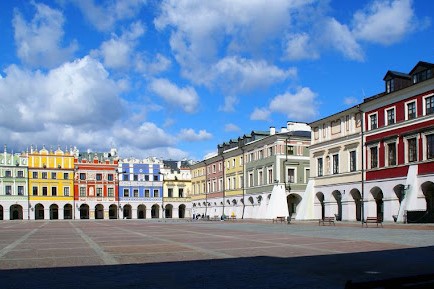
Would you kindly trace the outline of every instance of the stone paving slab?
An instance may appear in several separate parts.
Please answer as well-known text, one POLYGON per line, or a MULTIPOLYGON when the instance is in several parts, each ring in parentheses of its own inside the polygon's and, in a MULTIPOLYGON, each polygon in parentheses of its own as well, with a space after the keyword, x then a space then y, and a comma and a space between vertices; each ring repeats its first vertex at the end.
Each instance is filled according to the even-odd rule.
POLYGON ((0 221, 0 272, 1 288, 146 288, 342 288, 347 280, 369 280, 434 272, 434 226, 390 226, 383 229, 363 228, 357 224, 347 224, 332 226, 316 226, 312 223, 274 224, 267 222, 240 221, 230 222, 169 222, 146 220, 67 220, 61 221, 0 221))

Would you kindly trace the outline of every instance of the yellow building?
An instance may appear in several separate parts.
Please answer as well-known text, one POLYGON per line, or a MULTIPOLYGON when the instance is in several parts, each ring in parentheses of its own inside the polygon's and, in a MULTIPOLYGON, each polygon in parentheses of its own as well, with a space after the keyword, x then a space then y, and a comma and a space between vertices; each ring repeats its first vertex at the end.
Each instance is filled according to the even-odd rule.
POLYGON ((190 196, 191 201, 192 205, 192 215, 198 215, 205 214, 206 206, 206 166, 204 161, 200 161, 190 166, 191 172, 191 180, 192 192, 190 196))
POLYGON ((28 155, 29 195, 29 213, 30 219, 70 219, 74 218, 73 214, 74 196, 73 184, 74 178, 74 155, 72 150, 64 152, 59 148, 55 151, 51 150, 49 151, 43 147, 40 151, 31 149, 28 155))

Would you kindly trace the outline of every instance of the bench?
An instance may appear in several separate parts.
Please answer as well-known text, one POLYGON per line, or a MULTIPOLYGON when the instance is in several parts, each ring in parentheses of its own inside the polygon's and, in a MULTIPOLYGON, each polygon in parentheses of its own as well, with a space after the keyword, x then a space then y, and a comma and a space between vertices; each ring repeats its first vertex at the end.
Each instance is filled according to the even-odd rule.
POLYGON ((277 222, 276 223, 280 222, 281 223, 285 222, 286 217, 282 216, 277 216, 277 217, 273 219, 273 223, 277 222))
POLYGON ((335 224, 335 217, 324 217, 323 219, 319 219, 319 225, 326 225, 326 223, 329 225, 333 224, 334 226, 335 224))
MULTIPOLYGON (((367 217, 365 221, 363 222, 367 225, 365 226, 368 227, 368 223, 375 224, 376 224, 378 228, 379 223, 383 228, 382 224, 382 220, 380 218, 376 217, 367 217)), ((363 227, 363 224, 362 225, 363 227)))
POLYGON ((232 215, 226 218, 229 220, 236 220, 236 215, 232 215))

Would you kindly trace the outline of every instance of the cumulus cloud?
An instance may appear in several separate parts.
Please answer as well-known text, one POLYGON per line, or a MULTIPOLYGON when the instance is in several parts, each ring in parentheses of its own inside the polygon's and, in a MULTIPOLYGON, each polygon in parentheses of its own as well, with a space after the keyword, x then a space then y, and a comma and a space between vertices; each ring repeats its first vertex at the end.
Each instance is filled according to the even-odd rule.
POLYGON ((116 134, 118 139, 129 144, 130 145, 140 149, 151 149, 159 147, 164 147, 173 146, 175 143, 175 138, 160 128, 154 123, 150 122, 143 122, 137 127, 129 127, 125 125, 119 125, 116 130, 116 134))
POLYGON ((334 18, 330 18, 324 23, 325 27, 324 36, 327 40, 328 45, 339 51, 343 53, 344 56, 352 60, 363 61, 365 56, 361 47, 350 30, 347 26, 340 23, 334 18))
POLYGON ((153 92, 162 98, 170 105, 180 106, 185 112, 192 113, 196 111, 199 102, 199 98, 194 88, 190 86, 184 88, 180 88, 166 79, 153 79, 150 84, 149 87, 153 92))
POLYGON ((284 58, 291 60, 314 59, 319 58, 319 54, 314 47, 310 37, 307 33, 303 32, 303 33, 290 34, 287 39, 284 58))
POLYGON ((187 141, 200 141, 207 140, 212 138, 212 134, 211 134, 205 130, 199 130, 199 132, 195 132, 194 129, 188 128, 190 129, 182 129, 178 135, 178 138, 187 141))
POLYGON ((363 10, 358 11, 354 14, 352 26, 354 35, 359 39, 372 42, 388 45, 398 42, 407 34, 414 30, 415 16, 411 0, 396 0, 392 1, 374 1, 363 10))
POLYGON ((250 118, 251 120, 255 120, 268 121, 270 116, 271 112, 269 109, 265 108, 255 108, 253 112, 251 113, 250 118))
POLYGON ((224 130, 227 132, 233 132, 240 131, 240 127, 239 127, 236 125, 232 123, 228 123, 227 125, 226 123, 224 130))
POLYGON ((235 110, 235 106, 239 101, 239 99, 237 97, 233 96, 225 96, 224 101, 224 105, 219 107, 219 110, 225 112, 234 112, 235 110))
POLYGON ((310 88, 306 87, 296 89, 295 93, 287 92, 283 94, 277 96, 271 101, 269 106, 269 110, 273 112, 277 112, 285 114, 289 120, 302 121, 307 121, 312 119, 317 116, 316 94, 310 88))
POLYGON ((31 22, 27 22, 18 10, 15 10, 12 22, 14 29, 14 37, 17 48, 17 54, 23 63, 31 67, 41 67, 52 68, 73 57, 74 52, 78 49, 75 41, 66 47, 62 47, 64 17, 61 11, 53 9, 46 5, 32 2, 32 4, 35 8, 36 12, 31 22))

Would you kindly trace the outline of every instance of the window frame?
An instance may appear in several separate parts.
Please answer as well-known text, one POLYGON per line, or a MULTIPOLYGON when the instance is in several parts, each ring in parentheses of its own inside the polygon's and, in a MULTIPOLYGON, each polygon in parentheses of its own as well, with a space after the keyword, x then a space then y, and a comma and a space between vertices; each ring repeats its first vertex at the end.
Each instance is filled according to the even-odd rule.
MULTIPOLYGON (((392 106, 394 107, 390 107, 386 109, 385 110, 385 122, 387 126, 388 126, 392 125, 396 123, 396 107, 392 106)), ((378 127, 378 124, 377 125, 378 127)))
POLYGON ((417 118, 417 101, 415 100, 410 100, 412 101, 405 102, 405 116, 406 120, 411 120, 417 118), (414 116, 410 117, 410 114, 409 105, 414 105, 414 116))
POLYGON ((378 128, 378 113, 376 112, 374 113, 372 113, 368 115, 369 121, 369 130, 373 130, 378 128), (375 117, 375 128, 373 125, 373 120, 375 117))

